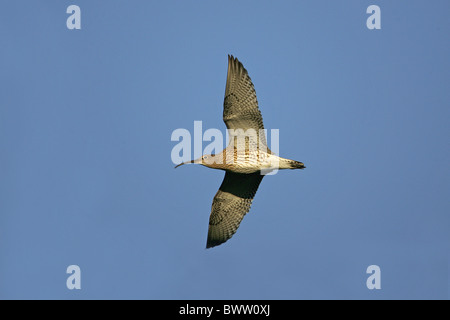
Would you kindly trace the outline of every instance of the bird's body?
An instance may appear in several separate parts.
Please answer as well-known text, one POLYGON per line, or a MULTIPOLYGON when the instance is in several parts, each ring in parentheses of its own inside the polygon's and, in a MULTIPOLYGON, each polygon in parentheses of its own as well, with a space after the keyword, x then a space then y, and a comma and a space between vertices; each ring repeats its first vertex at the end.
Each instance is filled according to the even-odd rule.
POLYGON ((270 152, 260 150, 256 151, 252 151, 248 149, 243 150, 242 153, 236 148, 228 147, 216 155, 206 155, 197 160, 193 160, 193 163, 198 163, 210 168, 229 171, 237 173, 248 174, 263 171, 268 173, 274 170, 304 168, 303 163, 280 157, 270 152))
POLYGON ((274 154, 267 146, 262 117, 259 109, 253 84, 246 70, 238 59, 228 55, 228 69, 224 103, 223 118, 228 130, 230 138, 228 146, 221 152, 215 155, 205 155, 197 159, 182 163, 176 167, 188 163, 197 163, 207 167, 226 171, 223 182, 213 200, 209 224, 207 244, 207 248, 219 245, 231 238, 238 228, 245 214, 249 211, 252 201, 265 173, 281 169, 302 169, 306 167, 300 162, 280 157, 274 154))

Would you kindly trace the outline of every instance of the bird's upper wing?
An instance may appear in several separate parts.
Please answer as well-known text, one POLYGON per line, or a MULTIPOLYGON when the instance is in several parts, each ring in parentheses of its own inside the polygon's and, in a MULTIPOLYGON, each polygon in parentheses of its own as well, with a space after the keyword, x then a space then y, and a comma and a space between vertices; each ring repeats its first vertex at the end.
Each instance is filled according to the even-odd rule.
POLYGON ((224 102, 223 119, 228 129, 229 129, 230 137, 232 136, 230 129, 236 130, 241 129, 245 131, 249 129, 255 130, 260 142, 267 146, 265 135, 263 131, 264 127, 261 113, 258 107, 258 104, 255 89, 250 77, 247 71, 239 60, 229 55, 228 58, 228 67, 227 78, 224 102))
POLYGON ((227 171, 220 187, 213 200, 209 223, 207 244, 207 248, 213 247, 221 244, 231 238, 238 228, 244 216, 250 209, 251 204, 261 181, 264 176, 258 171, 251 174, 243 174, 227 171))

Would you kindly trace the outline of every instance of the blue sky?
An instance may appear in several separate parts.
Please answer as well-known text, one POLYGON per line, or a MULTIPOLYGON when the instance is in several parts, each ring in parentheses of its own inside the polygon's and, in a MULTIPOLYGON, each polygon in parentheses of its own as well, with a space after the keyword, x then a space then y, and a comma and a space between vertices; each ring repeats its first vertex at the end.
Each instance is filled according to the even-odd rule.
POLYGON ((0 250, 0 299, 436 299, 449 298, 450 228, 449 173, 450 62, 448 1, 76 1, 11 1, 3 4, 0 13, 0 250), (249 214, 245 217, 236 235, 225 244, 206 251, 205 247, 211 201, 222 180, 223 172, 192 165, 173 170, 171 133, 178 128, 193 129, 195 119, 203 121, 203 129, 216 128, 226 131, 221 115, 227 68, 227 53, 237 56, 244 64, 254 82, 266 129, 280 129, 280 155, 306 163, 304 171, 282 171, 263 180, 249 214), (81 7, 81 30, 68 30, 66 8, 73 3, 81 7), (381 30, 368 30, 366 8, 373 3, 381 8, 381 30), (81 270, 81 290, 67 290, 67 266, 78 265, 81 270), (368 290, 366 268, 377 264, 381 270, 381 290, 368 290))

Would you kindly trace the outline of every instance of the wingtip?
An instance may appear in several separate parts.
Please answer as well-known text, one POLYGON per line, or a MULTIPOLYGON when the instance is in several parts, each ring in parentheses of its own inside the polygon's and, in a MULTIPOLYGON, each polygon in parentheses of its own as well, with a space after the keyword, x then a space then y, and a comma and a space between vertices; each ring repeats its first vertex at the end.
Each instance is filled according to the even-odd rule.
POLYGON ((205 249, 210 249, 218 245, 213 243, 212 243, 208 237, 205 249))
POLYGON ((222 243, 216 244, 208 244, 208 242, 205 248, 206 250, 209 249, 213 248, 221 244, 222 243))
POLYGON ((217 239, 213 237, 208 236, 206 245, 206 249, 208 249, 219 246, 225 243, 229 240, 230 240, 232 236, 233 236, 235 232, 233 232, 233 234, 227 238, 225 239, 217 239))
POLYGON ((228 57, 229 61, 235 62, 236 61, 240 61, 232 54, 228 54, 228 57))
POLYGON ((226 242, 228 239, 224 240, 226 241, 220 240, 219 240, 212 238, 209 236, 208 236, 206 245, 206 249, 210 249, 214 247, 218 246, 226 242))

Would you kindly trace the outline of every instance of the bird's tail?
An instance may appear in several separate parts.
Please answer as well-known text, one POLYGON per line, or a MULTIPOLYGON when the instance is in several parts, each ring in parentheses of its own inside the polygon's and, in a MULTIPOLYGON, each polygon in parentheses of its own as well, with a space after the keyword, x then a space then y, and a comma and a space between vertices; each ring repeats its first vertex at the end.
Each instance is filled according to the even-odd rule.
POLYGON ((289 163, 290 165, 290 169, 302 169, 306 168, 303 163, 298 161, 292 160, 291 159, 289 163))

